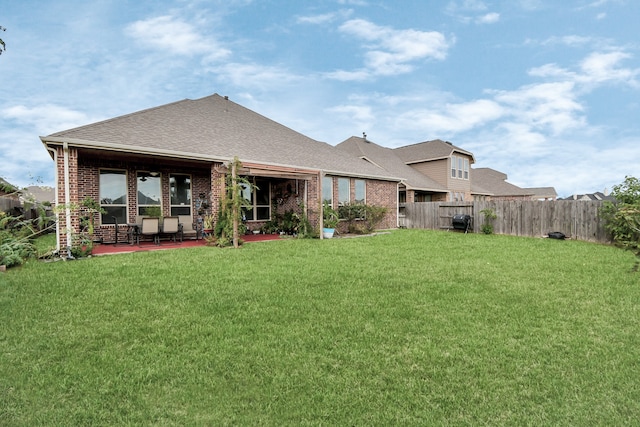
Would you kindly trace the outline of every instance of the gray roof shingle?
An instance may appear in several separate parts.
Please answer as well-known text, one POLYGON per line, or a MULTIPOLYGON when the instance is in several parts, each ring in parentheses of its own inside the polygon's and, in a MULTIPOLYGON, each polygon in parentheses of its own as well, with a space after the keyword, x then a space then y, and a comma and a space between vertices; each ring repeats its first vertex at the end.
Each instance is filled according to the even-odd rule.
POLYGON ((67 141, 75 145, 99 149, 110 149, 127 152, 152 153, 195 159, 227 161, 236 156, 242 161, 273 165, 322 170, 331 173, 400 181, 397 177, 391 176, 385 170, 354 156, 350 156, 333 146, 310 138, 219 95, 216 94, 195 100, 187 99, 53 134, 42 138, 45 143, 67 141))
POLYGON ((344 150, 355 156, 364 158, 385 169, 391 174, 402 178, 404 184, 410 189, 427 191, 446 192, 446 188, 418 171, 407 164, 397 156, 395 150, 381 146, 363 138, 354 136, 337 145, 337 148, 344 150))
POLYGON ((489 168, 471 168, 472 192, 479 194, 486 194, 496 196, 531 196, 534 194, 531 190, 524 189, 507 182, 507 175, 499 171, 489 168))
POLYGON ((436 140, 428 141, 401 147, 395 148, 394 151, 406 164, 428 161, 445 158, 450 156, 455 152, 468 155, 471 157, 473 164, 475 161, 473 154, 448 142, 437 139, 436 140))

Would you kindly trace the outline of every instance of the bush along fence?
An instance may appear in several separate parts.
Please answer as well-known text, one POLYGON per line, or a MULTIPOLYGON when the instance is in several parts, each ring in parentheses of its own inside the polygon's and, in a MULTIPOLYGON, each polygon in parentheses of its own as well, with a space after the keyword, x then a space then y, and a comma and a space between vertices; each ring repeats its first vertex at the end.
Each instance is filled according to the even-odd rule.
POLYGON ((405 203, 400 205, 399 226, 409 228, 440 229, 444 230, 452 228, 452 217, 458 213, 472 216, 472 231, 481 234, 486 223, 485 218, 487 212, 495 212, 495 219, 491 219, 493 233, 519 236, 540 237, 547 236, 551 232, 560 232, 572 239, 604 243, 612 243, 612 238, 605 228, 605 221, 600 212, 604 202, 600 201, 497 201, 456 202, 437 202, 405 203))

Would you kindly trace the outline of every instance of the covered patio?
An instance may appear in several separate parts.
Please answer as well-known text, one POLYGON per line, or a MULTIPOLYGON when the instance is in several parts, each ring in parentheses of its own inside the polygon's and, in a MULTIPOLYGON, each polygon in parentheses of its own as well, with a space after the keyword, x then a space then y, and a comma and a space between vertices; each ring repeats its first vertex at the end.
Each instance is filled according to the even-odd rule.
MULTIPOLYGON (((160 245, 156 245, 151 241, 145 241, 138 244, 121 243, 115 244, 104 243, 95 245, 92 252, 92 256, 97 256, 137 252, 164 250, 179 249, 205 246, 206 241, 202 239, 194 240, 175 241, 162 241, 160 245)), ((244 243, 249 243, 281 240, 280 236, 276 234, 250 234, 241 236, 244 243)))

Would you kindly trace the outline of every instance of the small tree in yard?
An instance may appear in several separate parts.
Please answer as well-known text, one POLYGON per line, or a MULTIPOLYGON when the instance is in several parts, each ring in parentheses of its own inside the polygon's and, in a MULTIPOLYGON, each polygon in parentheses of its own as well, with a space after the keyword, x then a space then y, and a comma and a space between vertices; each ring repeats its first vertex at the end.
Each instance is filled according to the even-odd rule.
POLYGON ((225 192, 220 201, 220 208, 218 214, 218 220, 214 229, 215 243, 212 239, 211 243, 221 247, 232 245, 237 249, 241 242, 239 236, 244 233, 245 227, 242 220, 243 216, 243 208, 251 208, 251 203, 243 197, 243 190, 248 189, 251 191, 256 188, 244 177, 237 176, 237 170, 243 165, 236 156, 228 166, 229 171, 225 177, 226 183, 225 192))
POLYGON ((493 223, 497 216, 494 210, 490 208, 487 208, 480 211, 480 212, 484 217, 484 222, 481 227, 481 231, 485 234, 493 234, 494 230, 493 223))
POLYGON ((611 194, 616 200, 615 204, 611 202, 606 202, 602 208, 601 213, 606 222, 605 227, 612 235, 614 241, 618 246, 631 251, 639 258, 632 270, 637 271, 640 267, 640 182, 637 178, 627 176, 622 184, 617 185, 613 187, 611 194))

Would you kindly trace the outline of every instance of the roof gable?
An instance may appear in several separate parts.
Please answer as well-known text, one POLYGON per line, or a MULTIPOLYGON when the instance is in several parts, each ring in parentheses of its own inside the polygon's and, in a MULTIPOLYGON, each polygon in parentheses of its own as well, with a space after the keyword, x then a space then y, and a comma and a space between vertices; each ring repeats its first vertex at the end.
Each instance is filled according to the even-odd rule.
POLYGON ((436 139, 437 140, 428 141, 396 148, 393 150, 405 163, 410 164, 436 160, 449 157, 457 153, 467 155, 471 158, 471 163, 475 163, 475 160, 472 153, 453 145, 452 143, 436 139))
POLYGON ((394 176, 401 177, 404 184, 410 189, 428 191, 436 191, 447 192, 443 186, 409 166, 401 159, 397 155, 393 149, 383 147, 364 138, 353 136, 337 145, 336 147, 353 155, 367 160, 384 169, 394 176))
POLYGON ((499 171, 489 168, 472 168, 471 171, 472 187, 472 191, 477 194, 487 194, 495 196, 531 196, 535 193, 529 190, 521 188, 506 181, 507 175, 499 171))

